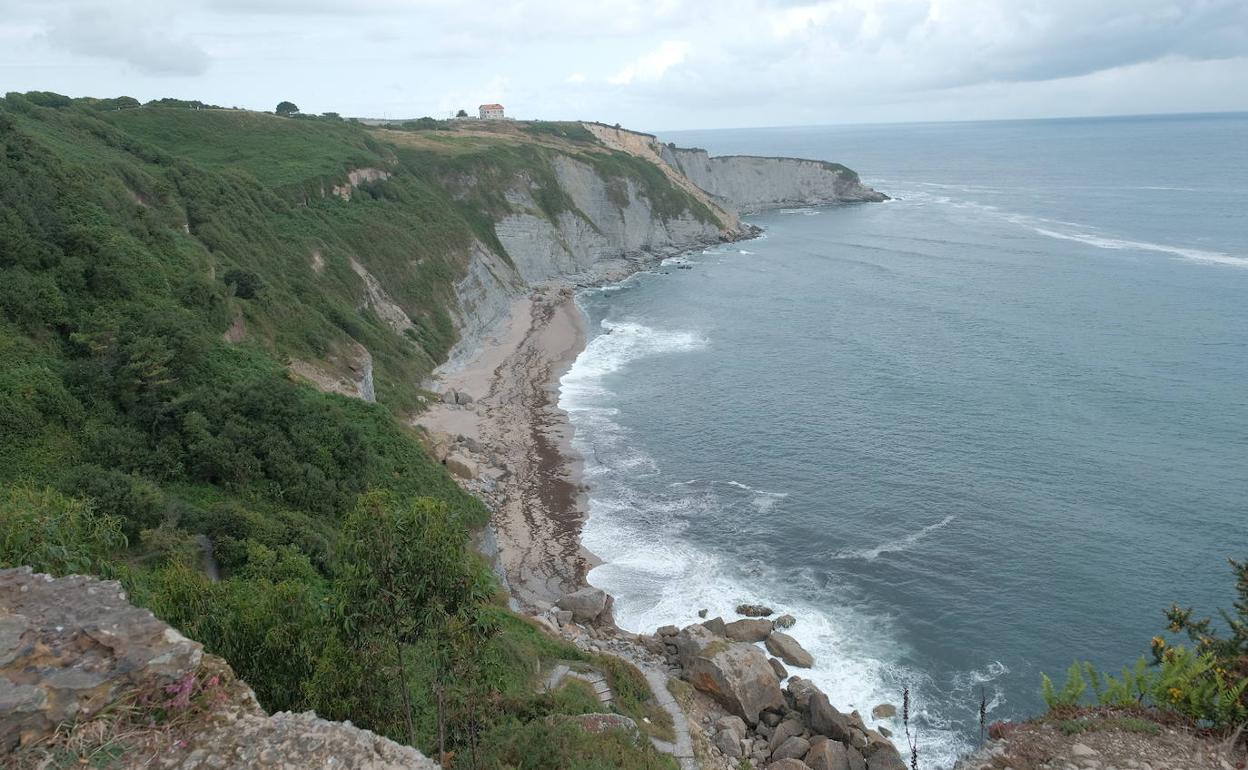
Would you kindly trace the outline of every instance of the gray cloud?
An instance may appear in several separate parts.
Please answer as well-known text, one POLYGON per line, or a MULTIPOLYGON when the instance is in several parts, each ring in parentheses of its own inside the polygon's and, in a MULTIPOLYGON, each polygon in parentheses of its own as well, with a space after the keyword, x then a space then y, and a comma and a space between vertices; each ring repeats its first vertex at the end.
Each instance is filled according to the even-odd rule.
POLYGON ((74 7, 52 23, 43 36, 52 45, 75 54, 124 62, 142 73, 153 75, 201 75, 208 69, 210 61, 206 52, 185 35, 173 30, 169 14, 155 13, 136 5, 119 2, 105 6, 91 4, 74 7))
POLYGON ((42 89, 61 82, 65 91, 167 95, 159 77, 197 76, 189 97, 268 108, 282 97, 308 108, 369 115, 437 114, 484 101, 502 101, 522 116, 594 118, 646 126, 771 124, 931 116, 931 104, 968 117, 1079 113, 1095 103, 1148 112, 1188 108, 1247 109, 1248 92, 1223 85, 1248 72, 1248 3, 1243 0, 718 0, 600 0, 594 3, 529 0, 179 0, 175 12, 153 0, 44 0, 40 3, 0 0, 0 61, 0 78, 42 89), (101 64, 90 72, 65 66, 70 54, 93 57, 101 64), (54 46, 23 45, 24 36, 54 46))

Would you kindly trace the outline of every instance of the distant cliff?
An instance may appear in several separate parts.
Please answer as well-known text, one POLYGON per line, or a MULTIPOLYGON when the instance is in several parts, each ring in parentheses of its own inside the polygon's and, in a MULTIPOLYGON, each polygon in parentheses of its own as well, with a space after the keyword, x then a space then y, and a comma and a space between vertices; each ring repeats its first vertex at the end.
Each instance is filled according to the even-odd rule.
POLYGON ((788 206, 821 205, 854 202, 882 202, 889 197, 863 184, 856 172, 838 163, 794 158, 732 155, 711 157, 706 150, 680 148, 661 143, 653 136, 589 123, 588 128, 606 144, 620 150, 644 154, 707 193, 719 204, 741 213, 788 206))
POLYGON ((711 156, 704 150, 665 147, 664 158, 700 187, 720 199, 729 202, 742 212, 751 212, 774 207, 852 202, 880 202, 888 197, 862 184, 856 172, 840 164, 821 161, 774 157, 732 156, 711 156))

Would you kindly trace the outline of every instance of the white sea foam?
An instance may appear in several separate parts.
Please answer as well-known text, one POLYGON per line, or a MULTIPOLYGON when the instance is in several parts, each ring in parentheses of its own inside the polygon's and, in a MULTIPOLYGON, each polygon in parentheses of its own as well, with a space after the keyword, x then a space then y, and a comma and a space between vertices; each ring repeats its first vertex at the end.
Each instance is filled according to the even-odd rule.
POLYGON ((615 421, 614 397, 604 380, 645 356, 699 349, 708 342, 695 332, 663 330, 632 322, 603 324, 604 333, 596 336, 562 379, 560 405, 569 412, 576 428, 574 444, 585 461, 585 478, 591 489, 589 516, 583 530, 583 544, 605 562, 590 572, 589 581, 616 596, 615 615, 621 627, 642 633, 669 623, 684 625, 697 621, 697 609, 731 619, 738 603, 760 601, 800 619, 791 632, 816 658, 817 667, 801 673, 818 684, 839 708, 859 710, 870 723, 898 730, 897 720, 871 720, 870 709, 879 702, 899 702, 902 688, 910 685, 916 721, 922 725, 928 767, 947 768, 968 748, 963 727, 943 716, 950 708, 948 683, 936 683, 902 662, 909 653, 894 641, 898 636, 890 616, 848 600, 849 588, 834 588, 812 570, 779 569, 772 558, 752 559, 712 552, 686 535, 691 522, 716 520, 731 506, 748 505, 762 512, 782 503, 788 493, 760 488, 737 480, 690 479, 656 484, 647 481, 663 471, 628 430, 615 421))
POLYGON ((816 209, 805 207, 798 207, 796 208, 785 208, 779 209, 779 214, 792 215, 814 216, 823 213, 816 209))
POLYGON ((948 515, 938 522, 923 527, 899 539, 885 542, 873 548, 860 550, 853 550, 838 552, 834 557, 841 559, 860 559, 868 561, 873 561, 883 554, 887 553, 902 552, 910 550, 931 533, 943 528, 956 519, 956 515, 948 515))
POLYGON ((594 397, 608 394, 602 381, 603 377, 620 370, 629 363, 642 357, 664 353, 694 350, 705 346, 707 341, 695 332, 658 330, 640 324, 628 322, 611 322, 603 320, 602 325, 604 332, 594 337, 561 380, 560 407, 570 412, 591 406, 590 401, 594 397))
POLYGON ((1034 232, 1056 239, 1079 242, 1099 248, 1113 250, 1134 250, 1172 254, 1193 261, 1248 268, 1248 258, 1239 257, 1219 252, 1147 242, 1113 238, 1085 232, 1063 232, 1034 225, 1028 225, 1034 232))

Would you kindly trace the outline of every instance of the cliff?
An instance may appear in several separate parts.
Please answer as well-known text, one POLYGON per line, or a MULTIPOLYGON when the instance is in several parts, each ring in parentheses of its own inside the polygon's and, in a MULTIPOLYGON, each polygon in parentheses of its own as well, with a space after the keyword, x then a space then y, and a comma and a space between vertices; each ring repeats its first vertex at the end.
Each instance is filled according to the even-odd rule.
POLYGON ((266 714, 251 691, 226 664, 146 611, 129 604, 118 583, 79 576, 55 578, 25 568, 0 570, 0 755, 17 767, 67 766, 71 756, 95 767, 245 770, 259 766, 359 768, 363 770, 433 770, 438 766, 415 750, 346 723, 320 719, 310 712, 266 714))
POLYGON ((653 136, 597 124, 586 124, 605 144, 621 150, 641 154, 666 167, 671 176, 683 178, 727 208, 743 213, 788 206, 826 205, 853 202, 881 202, 889 198, 863 184, 856 172, 840 164, 823 161, 780 157, 742 156, 710 156, 705 150, 680 148, 660 142, 653 136))

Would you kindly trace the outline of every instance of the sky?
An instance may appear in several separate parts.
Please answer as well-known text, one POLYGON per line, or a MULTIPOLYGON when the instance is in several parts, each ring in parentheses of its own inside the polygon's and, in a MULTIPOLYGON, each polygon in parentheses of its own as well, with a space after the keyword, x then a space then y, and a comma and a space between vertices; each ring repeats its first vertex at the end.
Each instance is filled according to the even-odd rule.
POLYGON ((270 110, 281 100, 291 100, 306 112, 395 119, 434 116, 497 101, 518 118, 597 120, 645 130, 1248 110, 1248 0, 499 0, 0 0, 0 86, 5 91, 48 90, 75 96, 196 99, 225 106, 270 110))

